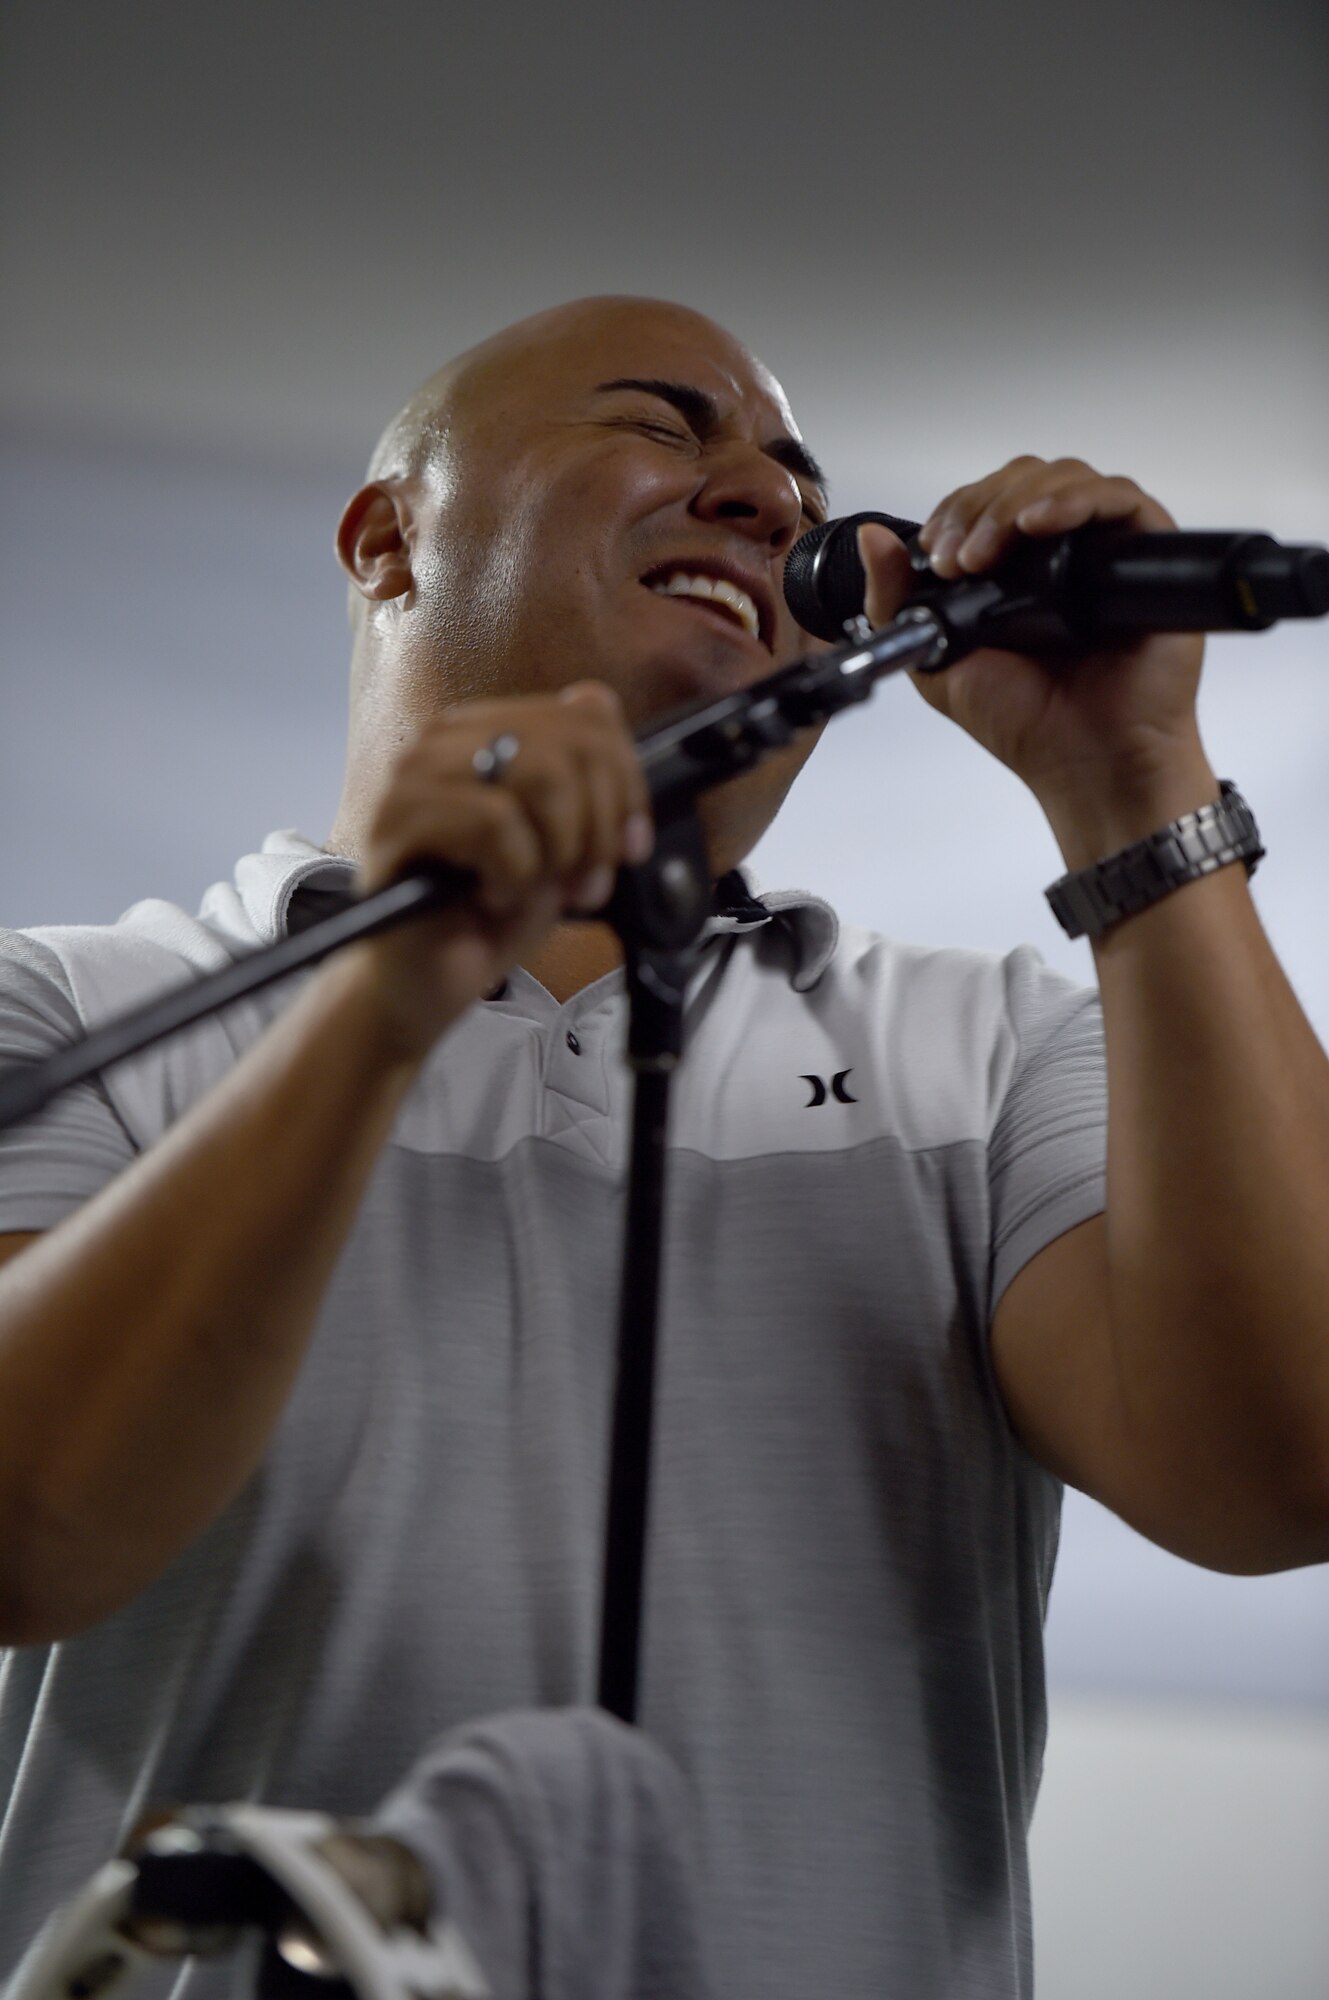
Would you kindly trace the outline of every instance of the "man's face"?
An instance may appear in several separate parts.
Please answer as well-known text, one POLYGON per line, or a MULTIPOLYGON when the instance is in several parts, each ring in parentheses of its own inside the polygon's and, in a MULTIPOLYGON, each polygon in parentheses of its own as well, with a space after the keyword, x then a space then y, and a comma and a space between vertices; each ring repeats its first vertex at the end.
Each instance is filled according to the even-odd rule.
POLYGON ((778 384, 728 334, 682 309, 618 301, 578 309, 546 335, 481 359, 456 387, 443 452, 418 493, 412 600, 397 629, 416 709, 471 697, 546 691, 589 676, 617 689, 634 730, 679 705, 749 684, 814 647, 785 606, 781 585, 785 554, 800 534, 824 515, 826 502, 778 384))

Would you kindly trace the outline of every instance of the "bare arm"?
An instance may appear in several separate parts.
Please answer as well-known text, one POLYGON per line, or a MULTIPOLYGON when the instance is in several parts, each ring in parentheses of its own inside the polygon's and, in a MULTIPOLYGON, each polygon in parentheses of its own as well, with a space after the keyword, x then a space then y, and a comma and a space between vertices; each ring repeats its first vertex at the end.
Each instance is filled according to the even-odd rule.
POLYGON ((363 877, 371 888, 423 855, 477 868, 483 887, 472 905, 352 950, 327 965, 221 1084, 96 1198, 9 1260, 0 1274, 0 1644, 47 1642, 92 1624, 145 1587, 230 1501, 258 1464, 299 1369, 329 1278, 397 1109, 437 1036, 546 934, 562 911, 604 901, 625 847, 625 820, 647 797, 619 706, 604 690, 578 702, 533 697, 454 710, 423 734, 395 771, 376 820, 363 877), (523 750, 503 788, 481 785, 470 768, 472 752, 504 726, 518 729, 523 750))
POLYGON ((93 1622, 141 1589, 218 1513, 255 1468, 292 1385, 328 1278, 383 1140, 414 1072, 408 1063, 383 1059, 362 967, 333 963, 218 1087, 102 1193, 8 1263, 0 1278, 0 1635, 10 1644, 53 1639, 93 1622))
MULTIPOLYGON (((1263 934, 1240 866, 1230 868, 1177 892, 1105 933, 1096 950, 1107 1040, 1109 1080, 1108 1213, 1053 1242, 1012 1281, 993 1323, 993 1359, 1012 1420, 1033 1455, 1177 1555, 1219 1570, 1257 1574, 1329 1559, 1329 1066, 1263 934)), ((1185 788, 1086 838, 1064 831, 1071 865, 1216 796, 1218 782, 1202 768, 1185 788)))
MULTIPOLYGON (((1183 887, 1106 930, 1094 944, 1106 1033, 1109 1116, 1106 1214, 1049 1245, 1011 1284, 993 1325, 994 1361, 1014 1427, 1045 1464, 1101 1499, 1165 1547, 1221 1570, 1268 1571, 1329 1559, 1329 1066, 1264 936, 1239 865, 1183 887)), ((1196 707, 1202 647, 1194 634, 1122 635, 1110 650, 1052 661, 980 650, 921 690, 1026 781, 1044 808, 1070 870, 1089 865, 1217 797, 1218 781, 1202 749, 1196 707)), ((1101 476, 1078 460, 1019 459, 945 498, 921 536, 940 575, 981 574, 1025 536, 1054 535, 1096 522, 1153 531, 1176 525, 1161 506, 1126 478, 1101 476)), ((873 558, 882 602, 893 576, 885 546, 873 558)))

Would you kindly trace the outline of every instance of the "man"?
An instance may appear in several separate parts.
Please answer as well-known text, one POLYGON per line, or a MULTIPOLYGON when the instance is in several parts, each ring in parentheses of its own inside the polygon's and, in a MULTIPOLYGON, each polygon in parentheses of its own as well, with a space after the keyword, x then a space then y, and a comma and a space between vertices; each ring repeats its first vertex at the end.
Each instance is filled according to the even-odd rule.
MULTIPOLYGON (((68 1099, 5 1144, 0 1215, 12 1258, 0 1283, 0 1636, 10 1643, 0 1742, 11 1794, 0 1850, 10 1953, 156 1797, 246 1797, 364 1812, 436 1730, 474 1713, 590 1697, 627 1101, 617 939, 593 914, 652 836, 631 734, 677 703, 757 679, 810 648, 782 602, 782 561, 826 500, 779 386, 732 337, 684 308, 613 298, 557 309, 494 339, 427 384, 389 429, 338 531, 355 632, 347 786, 327 851, 278 835, 192 918, 146 903, 110 931, 42 931, 10 941, 1 1033, 12 1059, 312 914, 351 869, 369 889, 426 856, 474 867, 483 885, 471 905, 358 948, 68 1099)), ((1089 1491, 1168 1549, 1223 1570, 1268 1571, 1329 1556, 1329 1074, 1262 934, 1239 866, 1220 867, 1107 928, 1096 941, 1112 1103, 1104 1195, 1101 1058, 1096 1005, 1033 958, 913 951, 837 924, 813 897, 755 898, 736 874, 813 745, 808 738, 702 802, 718 904, 694 983, 676 1110, 642 1717, 693 1786, 722 1981, 729 1994, 1027 1994, 1031 1975, 1025 1849, 1045 1730, 1040 1645, 1062 1479, 1089 1491), (837 1122, 809 1115, 801 1074, 853 1074, 837 1122)), ((1060 666, 986 652, 921 689, 1032 786, 1075 872, 1218 799, 1195 720, 1200 644, 1174 635, 1060 666)), ((1020 538, 1102 521, 1169 527, 1157 501, 1076 461, 1018 460, 939 502, 922 539, 942 577, 987 569, 1020 538)), ((892 616, 906 579, 900 544, 865 531, 873 618, 892 616)))

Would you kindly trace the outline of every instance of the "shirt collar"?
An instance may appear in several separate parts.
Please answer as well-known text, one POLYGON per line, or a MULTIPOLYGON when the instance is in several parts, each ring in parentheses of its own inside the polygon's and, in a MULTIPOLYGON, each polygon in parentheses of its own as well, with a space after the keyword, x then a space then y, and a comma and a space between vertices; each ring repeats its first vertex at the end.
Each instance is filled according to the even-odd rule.
MULTIPOLYGON (((330 855, 293 829, 270 833, 258 853, 244 857, 237 866, 233 884, 219 884, 206 895, 201 913, 229 932, 249 929, 259 944, 305 928, 344 905, 351 888, 355 864, 343 857, 330 855)), ((787 933, 793 949, 792 985, 799 992, 810 990, 822 976, 836 948, 839 926, 835 911, 825 900, 800 890, 762 891, 747 866, 728 871, 716 884, 713 911, 702 932, 702 942, 714 936, 748 933, 777 922, 787 933)))
POLYGON ((795 991, 808 991, 819 981, 832 957, 838 940, 839 924, 834 908, 823 899, 801 890, 761 891, 752 872, 745 866, 730 871, 717 881, 712 914, 702 932, 702 942, 713 936, 751 931, 776 921, 786 930, 793 948, 794 964, 791 981, 795 991))

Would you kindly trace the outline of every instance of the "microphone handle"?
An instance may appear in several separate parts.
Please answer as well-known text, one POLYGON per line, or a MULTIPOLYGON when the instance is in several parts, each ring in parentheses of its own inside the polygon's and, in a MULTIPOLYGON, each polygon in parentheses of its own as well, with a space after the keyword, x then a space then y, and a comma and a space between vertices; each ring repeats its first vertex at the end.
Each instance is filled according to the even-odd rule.
MULTIPOLYGON (((1125 533, 1104 524, 1045 541, 1027 541, 986 580, 1000 583, 1003 601, 985 613, 984 641, 1016 650, 1060 650, 1067 645, 1084 648, 1133 633, 1263 630, 1282 618, 1314 618, 1329 612, 1329 550, 1315 545, 1283 545, 1265 533, 1234 531, 1184 531, 1125 533)), ((946 584, 922 568, 916 598, 946 613, 948 593, 968 591, 969 582, 946 584)))
POLYGON ((857 548, 857 528, 866 521, 882 521, 913 547, 914 585, 908 602, 932 608, 970 647, 989 643, 1034 653, 1085 650, 1131 632, 1261 630, 1280 619, 1320 617, 1329 611, 1329 550, 1317 545, 1281 544, 1269 535, 1248 530, 1125 532, 1111 524, 1093 524, 1059 537, 1024 540, 995 570, 949 582, 937 577, 915 543, 918 523, 866 511, 821 525, 796 542, 785 565, 785 596, 803 628, 834 643, 864 607, 865 579, 857 548))

